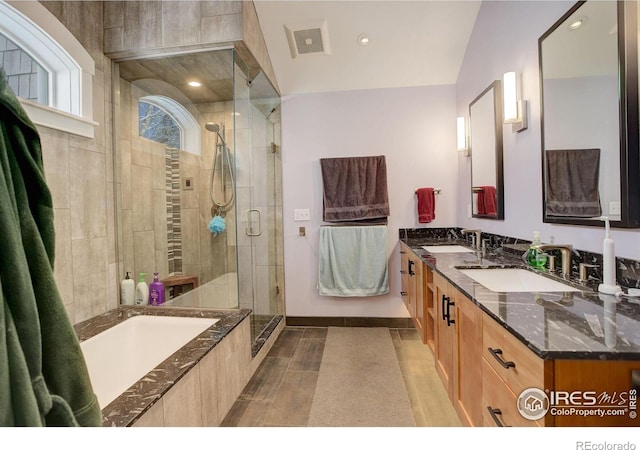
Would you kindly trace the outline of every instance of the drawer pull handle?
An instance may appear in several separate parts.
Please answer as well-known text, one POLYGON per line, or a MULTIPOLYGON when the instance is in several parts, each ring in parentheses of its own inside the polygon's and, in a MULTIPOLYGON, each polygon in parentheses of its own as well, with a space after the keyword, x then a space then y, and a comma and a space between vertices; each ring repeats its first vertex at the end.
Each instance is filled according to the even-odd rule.
POLYGON ((407 292, 403 291, 401 291, 401 296, 407 296, 407 292))
POLYGON ((447 322, 447 326, 450 326, 455 323, 455 319, 451 319, 451 312, 450 308, 451 306, 455 306, 455 302, 451 302, 450 298, 447 298, 446 318, 447 322))
POLYGON ((415 274, 416 273, 412 270, 412 266, 416 263, 412 260, 409 260, 408 263, 408 272, 410 276, 414 276, 415 274))
POLYGON ((447 301, 447 305, 450 299, 450 298, 443 294, 442 295, 441 301, 442 321, 447 320, 447 313, 445 309, 445 304, 447 301))
POLYGON ((506 427, 498 417, 498 416, 502 414, 500 409, 495 409, 490 406, 487 407, 487 408, 491 416, 495 422, 498 427, 506 427))
POLYGON ((506 369, 513 368, 517 365, 512 361, 504 361, 501 356, 502 354, 502 350, 500 349, 493 349, 489 346, 488 350, 496 360, 500 363, 502 367, 506 369))
POLYGON ((402 274, 406 274, 408 272, 404 270, 400 270, 401 275, 402 274))

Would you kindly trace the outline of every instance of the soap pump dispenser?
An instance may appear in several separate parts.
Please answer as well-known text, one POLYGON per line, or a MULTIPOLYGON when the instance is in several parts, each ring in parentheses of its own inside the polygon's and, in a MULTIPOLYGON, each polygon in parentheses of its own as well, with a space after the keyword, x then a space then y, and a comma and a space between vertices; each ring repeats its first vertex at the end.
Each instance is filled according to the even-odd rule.
POLYGON ((605 216, 600 217, 605 223, 605 237, 603 243, 603 282, 598 286, 598 291, 602 293, 615 295, 617 293, 622 292, 621 287, 616 284, 616 272, 615 249, 614 242, 610 234, 610 227, 609 218, 605 216))

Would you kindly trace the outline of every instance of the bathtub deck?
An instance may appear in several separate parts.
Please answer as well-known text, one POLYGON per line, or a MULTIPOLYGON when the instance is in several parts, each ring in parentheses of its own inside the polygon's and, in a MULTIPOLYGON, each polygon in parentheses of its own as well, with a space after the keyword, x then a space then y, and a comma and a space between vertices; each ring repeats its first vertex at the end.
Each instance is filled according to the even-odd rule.
POLYGON ((202 310, 190 308, 174 308, 143 306, 121 306, 116 309, 76 325, 75 329, 80 341, 86 340, 122 322, 128 318, 142 314, 149 315, 214 318, 220 319, 215 325, 173 354, 136 383, 122 395, 102 409, 103 415, 103 426, 130 426, 188 372, 226 336, 252 312, 246 309, 236 310, 202 310))

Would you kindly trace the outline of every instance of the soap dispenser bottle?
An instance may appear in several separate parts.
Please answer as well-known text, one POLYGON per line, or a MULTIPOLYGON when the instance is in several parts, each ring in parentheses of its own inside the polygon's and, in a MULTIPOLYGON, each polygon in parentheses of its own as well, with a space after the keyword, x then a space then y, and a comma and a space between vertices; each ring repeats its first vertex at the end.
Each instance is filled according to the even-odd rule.
POLYGON ((135 305, 147 305, 149 301, 149 288, 145 280, 146 273, 140 272, 138 282, 136 286, 135 295, 135 305))
POLYGON ((526 255, 527 262, 533 267, 538 268, 543 268, 547 261, 547 255, 538 248, 541 244, 539 231, 534 231, 533 241, 526 255))
POLYGON ((126 272, 126 277, 121 282, 121 304, 126 305, 133 305, 135 296, 135 285, 134 280, 130 278, 130 272, 126 272))
POLYGON ((598 286, 598 291, 602 293, 614 295, 622 291, 621 287, 616 284, 616 267, 615 246, 610 234, 610 227, 609 218, 605 216, 600 217, 605 223, 605 237, 603 241, 603 282, 598 286))
POLYGON ((163 304, 165 300, 165 291, 164 284, 160 281, 158 276, 158 272, 154 272, 154 278, 152 282, 149 287, 149 304, 153 306, 157 306, 163 304))

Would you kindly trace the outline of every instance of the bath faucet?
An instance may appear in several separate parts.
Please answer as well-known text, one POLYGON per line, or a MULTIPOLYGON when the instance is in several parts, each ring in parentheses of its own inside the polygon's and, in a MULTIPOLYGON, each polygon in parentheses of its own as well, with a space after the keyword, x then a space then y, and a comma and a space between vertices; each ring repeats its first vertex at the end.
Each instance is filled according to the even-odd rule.
POLYGON ((566 279, 570 279, 571 271, 571 256, 573 249, 572 245, 566 244, 543 244, 536 247, 541 251, 552 250, 559 250, 561 254, 562 275, 566 279))
POLYGON ((472 235, 472 244, 476 249, 480 249, 481 247, 481 237, 482 231, 479 229, 462 229, 461 232, 464 235, 474 233, 474 235, 472 235))

